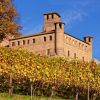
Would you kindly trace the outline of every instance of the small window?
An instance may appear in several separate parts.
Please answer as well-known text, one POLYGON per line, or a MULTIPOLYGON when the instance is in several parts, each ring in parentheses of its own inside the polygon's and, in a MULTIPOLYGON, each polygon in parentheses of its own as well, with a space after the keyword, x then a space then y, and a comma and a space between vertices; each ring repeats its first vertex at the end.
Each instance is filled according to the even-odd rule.
POLYGON ((81 45, 81 43, 79 43, 79 48, 81 45))
POLYGON ((15 46, 15 42, 12 42, 12 46, 15 46))
POLYGON ((91 42, 91 38, 89 38, 89 42, 91 42))
POLYGON ((47 49, 47 55, 50 55, 50 49, 47 49))
POLYGON ((87 46, 85 46, 85 50, 87 50, 87 46))
POLYGON ((84 61, 84 57, 82 57, 82 61, 84 61))
POLYGON ((33 43, 35 43, 35 39, 33 39, 33 43))
POLYGON ((73 46, 75 43, 73 39, 73 41, 73 46))
POLYGON ((59 24, 59 26, 62 30, 62 24, 59 24))
POLYGON ((69 38, 69 44, 71 42, 71 38, 69 38))
POLYGON ((44 37, 44 42, 46 42, 46 37, 44 37))
POLYGON ((52 40, 52 36, 50 36, 50 42, 52 40))
POLYGON ((49 19, 49 15, 47 15, 47 21, 49 19))
POLYGON ((77 45, 77 41, 75 41, 75 45, 77 45))
POLYGON ((54 16, 52 13, 52 18, 53 20, 54 16))
POLYGON ((18 45, 20 45, 20 41, 18 41, 18 45))
POLYGON ((68 51, 68 57, 70 57, 70 51, 68 51))
POLYGON ((30 40, 27 40, 27 44, 31 43, 30 42, 30 40))
POLYGON ((74 53, 74 59, 76 59, 76 53, 74 53))
POLYGON ((23 45, 25 45, 25 40, 23 40, 23 45))
POLYGON ((84 50, 84 44, 82 44, 82 50, 84 50))
POLYGON ((68 37, 64 37, 66 38, 66 42, 68 42, 68 37))

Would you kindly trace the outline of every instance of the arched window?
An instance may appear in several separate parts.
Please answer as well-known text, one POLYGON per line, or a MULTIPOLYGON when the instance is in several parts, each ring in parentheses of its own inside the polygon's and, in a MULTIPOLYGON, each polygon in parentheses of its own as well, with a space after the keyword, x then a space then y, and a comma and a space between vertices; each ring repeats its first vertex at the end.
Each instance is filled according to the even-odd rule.
POLYGON ((35 39, 33 39, 33 43, 35 43, 35 39))
POLYGON ((46 37, 44 37, 44 42, 46 42, 46 37))
POLYGON ((52 40, 52 36, 50 36, 50 42, 52 40))
POLYGON ((23 45, 25 45, 25 40, 23 40, 23 45))

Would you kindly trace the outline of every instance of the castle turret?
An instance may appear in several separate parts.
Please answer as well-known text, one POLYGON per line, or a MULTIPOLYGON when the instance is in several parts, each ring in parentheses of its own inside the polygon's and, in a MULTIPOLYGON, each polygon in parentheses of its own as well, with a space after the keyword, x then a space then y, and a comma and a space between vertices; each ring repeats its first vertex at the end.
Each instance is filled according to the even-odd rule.
POLYGON ((84 41, 87 43, 91 44, 92 46, 92 43, 93 37, 89 36, 85 36, 87 37, 84 37, 84 41))
POLYGON ((57 55, 60 56, 64 56, 64 25, 66 25, 62 22, 57 22, 56 24, 55 22, 55 27, 56 31, 55 38, 56 42, 55 40, 56 44, 56 45, 55 48, 56 46, 55 50, 57 55))
POLYGON ((92 59, 92 49, 93 37, 89 36, 85 36, 87 37, 84 37, 84 42, 88 43, 89 45, 89 49, 88 53, 89 57, 88 55, 89 58, 89 61, 93 60, 92 59))
POLYGON ((48 13, 44 14, 44 24, 43 31, 47 31, 46 32, 50 31, 55 30, 55 25, 53 24, 60 21, 60 15, 58 13, 52 12, 54 13, 48 13))

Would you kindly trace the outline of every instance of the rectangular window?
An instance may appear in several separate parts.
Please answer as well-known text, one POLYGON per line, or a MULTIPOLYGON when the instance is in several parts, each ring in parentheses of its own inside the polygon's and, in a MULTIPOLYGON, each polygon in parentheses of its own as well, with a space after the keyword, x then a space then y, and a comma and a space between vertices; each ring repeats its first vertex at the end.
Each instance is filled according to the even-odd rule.
POLYGON ((15 42, 12 42, 12 46, 15 46, 15 42))
POLYGON ((35 43, 35 39, 33 39, 33 43, 35 43))
POLYGON ((70 51, 68 51, 68 57, 70 57, 70 51))
POLYGON ((75 43, 73 39, 73 41, 73 46, 75 43))
POLYGON ((50 42, 52 40, 52 36, 50 36, 50 42))
POLYGON ((84 57, 82 57, 82 61, 84 61, 84 57))
POLYGON ((20 41, 18 41, 18 45, 20 45, 20 41))
POLYGON ((91 38, 89 38, 89 42, 91 42, 91 38))
POLYGON ((59 24, 59 26, 62 30, 62 24, 59 24))
POLYGON ((74 53, 74 59, 76 59, 76 53, 74 53))
POLYGON ((50 55, 50 49, 47 49, 47 55, 50 55))
POLYGON ((44 37, 44 42, 46 42, 46 37, 44 37))
POLYGON ((25 45, 25 40, 23 40, 23 45, 25 45))
POLYGON ((30 40, 27 40, 27 44, 31 43, 30 42, 30 40))
POLYGON ((54 16, 52 13, 52 18, 53 20, 54 16))
POLYGON ((47 15, 47 21, 49 19, 49 15, 47 15))

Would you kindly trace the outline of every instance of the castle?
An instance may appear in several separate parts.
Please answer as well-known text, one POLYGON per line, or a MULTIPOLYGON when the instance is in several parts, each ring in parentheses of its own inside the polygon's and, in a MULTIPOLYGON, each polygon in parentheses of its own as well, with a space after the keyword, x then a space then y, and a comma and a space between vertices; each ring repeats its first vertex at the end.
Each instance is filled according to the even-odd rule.
POLYGON ((31 35, 26 36, 22 36, 18 38, 12 39, 9 40, 9 47, 14 48, 25 47, 26 50, 35 54, 45 55, 52 56, 58 56, 71 58, 78 59, 86 61, 91 61, 92 59, 92 38, 93 37, 89 36, 84 37, 84 40, 81 40, 67 33, 65 33, 64 28, 65 24, 64 23, 60 21, 61 16, 57 13, 55 12, 51 12, 53 13, 48 13, 44 14, 44 22, 43 31, 39 33, 31 35))

